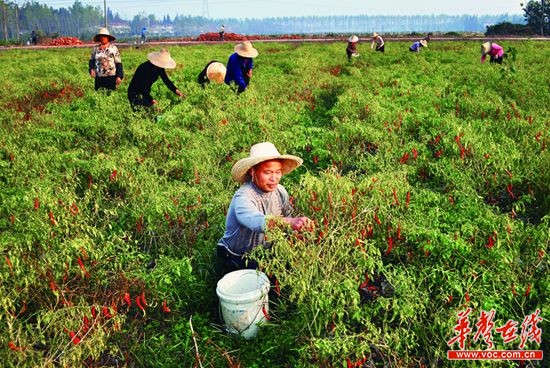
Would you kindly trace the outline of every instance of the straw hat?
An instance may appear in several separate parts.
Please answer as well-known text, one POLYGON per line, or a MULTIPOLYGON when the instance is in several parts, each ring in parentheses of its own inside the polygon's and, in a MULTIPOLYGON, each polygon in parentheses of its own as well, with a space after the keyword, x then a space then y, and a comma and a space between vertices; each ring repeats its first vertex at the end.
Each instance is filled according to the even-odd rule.
POLYGON ((168 50, 163 48, 159 51, 150 53, 148 55, 148 60, 153 64, 158 67, 167 69, 171 69, 176 67, 176 62, 170 55, 168 50))
POLYGON ((218 62, 213 62, 207 67, 206 74, 208 78, 211 82, 219 83, 223 83, 226 73, 226 68, 222 63, 218 62))
POLYGON ((243 57, 253 58, 257 56, 258 56, 258 51, 254 48, 253 47, 250 41, 244 41, 243 43, 239 44, 238 44, 234 47, 234 51, 239 55, 243 57))
POLYGON ((481 45, 481 51, 482 55, 485 55, 489 53, 491 49, 491 44, 490 42, 486 42, 481 45))
POLYGON ((374 32, 372 36, 374 38, 379 36, 378 33, 374 32))
POLYGON ((424 47, 428 47, 428 42, 425 40, 420 40, 421 45, 424 47))
POLYGON ((254 145, 251 147, 249 156, 238 161, 233 167, 231 171, 231 174, 234 180, 240 183, 244 182, 250 178, 249 170, 256 165, 262 162, 275 159, 282 161, 282 171, 283 175, 292 171, 301 165, 303 161, 301 158, 291 155, 281 155, 274 145, 269 142, 263 142, 254 145))
POLYGON ((352 35, 348 40, 348 42, 350 42, 354 43, 358 41, 359 39, 356 35, 352 35))
POLYGON ((102 36, 107 36, 110 41, 114 41, 116 38, 112 35, 109 32, 107 28, 103 27, 99 29, 98 34, 97 34, 93 37, 93 41, 95 42, 99 42, 99 37, 102 36))

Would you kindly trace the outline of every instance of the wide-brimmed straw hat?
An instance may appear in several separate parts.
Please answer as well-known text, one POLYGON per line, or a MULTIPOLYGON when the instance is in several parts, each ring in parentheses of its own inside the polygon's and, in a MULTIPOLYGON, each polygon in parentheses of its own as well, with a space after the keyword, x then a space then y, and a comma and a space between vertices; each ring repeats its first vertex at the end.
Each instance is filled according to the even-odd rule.
POLYGON ((274 145, 269 142, 264 142, 253 145, 251 148, 249 157, 244 158, 235 163, 231 171, 232 178, 241 184, 250 178, 249 170, 256 165, 262 162, 270 160, 280 160, 282 164, 282 175, 286 174, 292 171, 298 167, 303 163, 302 159, 296 156, 290 155, 281 155, 274 145))
POLYGON ((245 41, 239 44, 238 44, 234 47, 234 51, 239 55, 243 57, 253 58, 257 56, 258 56, 258 52, 252 45, 250 41, 245 41))
POLYGON ((103 27, 101 28, 100 28, 97 34, 93 37, 93 41, 95 42, 99 42, 99 37, 102 36, 107 36, 110 41, 112 41, 116 39, 113 35, 110 34, 107 28, 103 27))
POLYGON ((481 51, 482 55, 485 55, 489 53, 491 49, 491 44, 490 42, 486 42, 481 45, 481 51))
POLYGON ((352 42, 353 43, 358 42, 359 38, 355 35, 352 35, 352 37, 351 35, 349 39, 348 37, 348 42, 352 42))
POLYGON ((206 74, 209 81, 217 83, 223 83, 225 78, 226 72, 226 66, 219 62, 213 62, 207 67, 206 74))
POLYGON ((176 67, 176 62, 170 55, 168 50, 164 48, 156 52, 148 53, 148 60, 153 64, 158 67, 167 69, 171 69, 176 67))
POLYGON ((372 36, 374 39, 374 37, 378 37, 379 36, 378 33, 374 32, 372 36))
POLYGON ((421 45, 424 47, 428 47, 428 42, 425 40, 420 40, 421 45))

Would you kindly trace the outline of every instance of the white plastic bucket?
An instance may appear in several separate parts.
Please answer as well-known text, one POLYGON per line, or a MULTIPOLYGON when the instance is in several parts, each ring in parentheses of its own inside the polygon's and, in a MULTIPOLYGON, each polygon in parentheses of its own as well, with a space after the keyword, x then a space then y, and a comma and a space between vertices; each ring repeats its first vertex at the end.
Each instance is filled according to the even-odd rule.
POLYGON ((268 277, 262 272, 255 270, 246 269, 231 272, 225 275, 217 284, 216 292, 220 300, 220 308, 222 317, 228 330, 233 333, 239 334, 246 339, 254 338, 257 334, 258 330, 258 323, 266 320, 268 313, 268 294, 270 287, 270 283, 268 277))

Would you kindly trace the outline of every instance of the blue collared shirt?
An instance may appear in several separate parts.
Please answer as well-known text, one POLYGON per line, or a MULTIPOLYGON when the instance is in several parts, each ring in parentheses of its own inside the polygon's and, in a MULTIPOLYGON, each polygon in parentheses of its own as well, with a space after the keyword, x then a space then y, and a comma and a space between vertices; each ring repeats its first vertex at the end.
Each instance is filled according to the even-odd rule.
POLYGON ((264 192, 251 182, 245 182, 236 192, 233 197, 229 207, 226 219, 226 228, 223 237, 219 240, 218 245, 226 248, 230 254, 241 256, 261 244, 265 242, 266 218, 267 215, 286 217, 292 215, 292 208, 290 204, 288 193, 283 186, 278 185, 276 190, 272 192, 264 192))
POLYGON ((253 62, 252 58, 247 58, 241 56, 234 52, 228 59, 226 71, 226 75, 224 80, 226 84, 230 84, 233 80, 239 87, 239 89, 243 90, 247 88, 248 83, 249 79, 247 76, 248 72, 253 69, 253 62))

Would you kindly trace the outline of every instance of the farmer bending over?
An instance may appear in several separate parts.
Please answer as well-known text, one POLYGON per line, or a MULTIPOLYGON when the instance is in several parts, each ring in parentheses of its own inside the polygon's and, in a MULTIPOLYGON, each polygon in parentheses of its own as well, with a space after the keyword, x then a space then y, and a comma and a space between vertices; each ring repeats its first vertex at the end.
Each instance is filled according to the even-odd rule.
POLYGON ((422 47, 426 47, 428 46, 428 42, 424 39, 422 39, 422 40, 414 42, 409 48, 409 51, 412 52, 420 52, 420 50, 422 47))
POLYGON ((229 85, 235 83, 237 87, 237 93, 239 94, 245 91, 249 84, 252 75, 253 63, 253 58, 258 57, 258 52, 252 45, 250 41, 244 41, 243 43, 239 44, 234 47, 234 53, 229 58, 227 64, 227 68, 224 82, 229 85))
POLYGON ((495 63, 502 64, 504 53, 503 47, 495 43, 486 42, 481 45, 481 63, 484 63, 487 55, 491 56, 490 57, 490 63, 495 63))
POLYGON ((253 269, 258 267, 256 262, 246 259, 246 255, 256 247, 265 244, 265 230, 280 225, 287 225, 297 232, 301 230, 311 221, 306 217, 291 217, 292 209, 289 199, 289 195, 283 186, 279 184, 281 177, 300 166, 304 162, 301 158, 291 155, 281 155, 272 143, 264 142, 253 145, 250 150, 250 156, 240 160, 232 167, 231 174, 234 180, 242 184, 233 197, 229 207, 226 219, 226 228, 223 236, 218 243, 218 253, 227 272, 242 269, 253 269))
POLYGON ((172 69, 176 67, 176 63, 165 48, 159 51, 148 54, 148 60, 140 65, 137 69, 132 79, 128 88, 128 98, 131 105, 134 110, 139 106, 149 107, 158 103, 151 95, 151 87, 160 77, 166 86, 173 92, 180 97, 184 97, 184 93, 180 92, 168 77, 165 69, 172 69))

